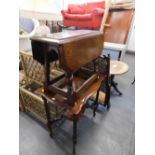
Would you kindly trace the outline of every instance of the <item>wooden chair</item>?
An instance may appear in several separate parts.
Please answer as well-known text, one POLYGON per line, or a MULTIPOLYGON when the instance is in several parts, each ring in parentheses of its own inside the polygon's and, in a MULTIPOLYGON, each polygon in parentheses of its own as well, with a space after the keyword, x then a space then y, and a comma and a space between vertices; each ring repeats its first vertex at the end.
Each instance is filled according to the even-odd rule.
MULTIPOLYGON (((102 51, 103 47, 103 33, 98 31, 82 30, 78 30, 70 33, 63 32, 56 34, 52 34, 48 36, 35 37, 31 38, 32 44, 33 57, 41 63, 44 64, 45 71, 45 75, 44 90, 40 90, 44 103, 48 120, 47 126, 48 126, 50 133, 51 137, 53 133, 52 130, 52 126, 55 121, 62 119, 53 120, 51 119, 49 111, 51 105, 57 105, 67 108, 63 116, 73 122, 73 154, 75 154, 75 148, 77 140, 77 122, 83 114, 86 108, 86 101, 95 93, 99 94, 101 84, 105 79, 107 75, 100 72, 99 69, 99 57, 102 51), (59 59, 60 65, 64 71, 66 73, 52 80, 50 79, 49 74, 50 67, 49 65, 51 61, 59 59), (86 65, 91 62, 93 62, 93 69, 86 68, 86 65), (50 53, 54 55, 50 59, 50 53), (41 53, 44 56, 40 57, 41 53)), ((98 94, 96 97, 96 103, 93 110, 95 115, 98 99, 98 94)))
MULTIPOLYGON (((110 81, 111 81, 110 78, 110 56, 108 55, 109 56, 102 55, 101 57, 100 55, 99 62, 99 69, 102 74, 106 75, 106 77, 102 84, 101 83, 101 87, 98 95, 98 100, 97 105, 95 111, 97 110, 98 106, 98 104, 100 104, 104 106, 105 108, 106 106, 108 111, 109 110, 111 106, 110 103, 110 84, 111 86, 110 81)), ((92 95, 91 98, 91 99, 95 101, 97 96, 97 93, 96 93, 92 95)), ((95 113, 94 114, 95 116, 95 113)))

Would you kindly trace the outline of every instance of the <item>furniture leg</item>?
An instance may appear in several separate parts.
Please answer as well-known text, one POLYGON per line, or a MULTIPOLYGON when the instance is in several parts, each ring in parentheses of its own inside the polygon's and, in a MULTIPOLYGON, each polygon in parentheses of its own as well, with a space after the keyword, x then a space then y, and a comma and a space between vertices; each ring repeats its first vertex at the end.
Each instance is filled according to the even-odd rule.
POLYGON ((51 138, 53 134, 52 129, 52 125, 50 119, 51 121, 50 111, 48 105, 47 99, 46 99, 43 97, 45 109, 47 120, 47 126, 49 130, 51 138))
POLYGON ((49 84, 50 78, 49 73, 50 75, 50 66, 48 61, 48 57, 47 54, 45 54, 44 59, 44 76, 45 80, 44 85, 44 91, 47 92, 48 88, 47 88, 49 84))
POLYGON ((73 155, 77 154, 76 153, 76 149, 77 139, 77 120, 73 120, 73 155))
POLYGON ((110 84, 111 86, 110 81, 111 81, 109 76, 106 81, 106 94, 107 96, 105 101, 107 108, 107 110, 109 110, 111 106, 110 101, 110 96, 111 88, 110 84))
POLYGON ((109 104, 108 102, 107 107, 108 112, 111 106, 110 102, 109 104))
POLYGON ((113 81, 116 86, 118 85, 118 83, 114 81, 113 81))
POLYGON ((96 111, 98 106, 98 101, 99 93, 100 89, 97 91, 96 98, 93 111, 93 117, 97 116, 96 115, 96 111))
POLYGON ((117 85, 114 81, 114 75, 111 75, 111 85, 119 95, 122 95, 122 91, 121 93, 117 87, 117 85))
POLYGON ((107 110, 109 110, 111 106, 110 102, 110 98, 111 86, 111 82, 110 69, 110 55, 109 53, 107 59, 106 57, 107 63, 107 74, 106 72, 107 76, 107 77, 105 81, 106 83, 106 96, 107 94, 105 101, 105 102, 107 106, 107 110))
MULTIPOLYGON (((50 79, 49 75, 50 71, 49 67, 50 69, 50 66, 48 60, 47 54, 45 54, 44 59, 44 74, 45 80, 44 87, 44 91, 47 92, 48 90, 47 86, 48 86, 50 80, 48 79, 50 79)), ((46 98, 42 97, 44 101, 45 110, 47 119, 47 126, 49 130, 50 134, 51 138, 52 136, 52 125, 50 119, 51 121, 50 111, 48 106, 48 102, 46 98)))
POLYGON ((135 76, 134 79, 132 83, 132 86, 135 82, 135 76))

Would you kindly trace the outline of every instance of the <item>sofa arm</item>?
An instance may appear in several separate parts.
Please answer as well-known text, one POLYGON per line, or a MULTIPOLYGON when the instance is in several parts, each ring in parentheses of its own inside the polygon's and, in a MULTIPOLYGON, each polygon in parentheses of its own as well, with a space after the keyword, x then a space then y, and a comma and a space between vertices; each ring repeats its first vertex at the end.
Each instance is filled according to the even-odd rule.
POLYGON ((68 13, 68 10, 61 10, 61 13, 63 17, 67 14, 65 13, 68 13))
POLYGON ((104 9, 102 8, 95 8, 92 13, 92 14, 97 15, 103 15, 104 11, 104 9))

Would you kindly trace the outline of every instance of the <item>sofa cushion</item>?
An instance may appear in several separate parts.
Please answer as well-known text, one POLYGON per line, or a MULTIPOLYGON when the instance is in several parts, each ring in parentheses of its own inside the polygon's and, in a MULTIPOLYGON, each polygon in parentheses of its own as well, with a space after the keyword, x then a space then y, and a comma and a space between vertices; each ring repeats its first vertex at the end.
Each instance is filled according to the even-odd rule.
POLYGON ((81 14, 83 15, 79 14, 71 14, 65 13, 64 17, 70 19, 80 20, 78 19, 83 20, 81 19, 85 20, 90 19, 92 18, 92 14, 91 13, 87 14, 81 14))
POLYGON ((84 14, 85 12, 85 10, 86 4, 69 4, 68 7, 69 13, 74 14, 84 14))
POLYGON ((105 6, 105 2, 103 1, 99 2, 87 2, 86 9, 87 14, 88 13, 92 12, 95 8, 103 8, 104 10, 105 6))
POLYGON ((94 13, 98 15, 103 15, 104 11, 104 9, 102 8, 96 8, 93 10, 93 14, 94 13))

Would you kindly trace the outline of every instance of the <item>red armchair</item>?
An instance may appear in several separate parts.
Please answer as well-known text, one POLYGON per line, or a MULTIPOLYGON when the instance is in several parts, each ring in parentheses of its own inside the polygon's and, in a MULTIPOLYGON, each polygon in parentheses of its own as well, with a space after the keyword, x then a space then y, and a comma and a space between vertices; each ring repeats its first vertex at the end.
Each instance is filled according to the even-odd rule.
POLYGON ((84 28, 94 28, 96 29, 100 27, 101 23, 105 8, 105 2, 103 1, 99 1, 101 2, 89 2, 81 4, 69 4, 67 10, 62 10, 61 13, 63 17, 63 25, 66 26, 74 26, 84 28))

